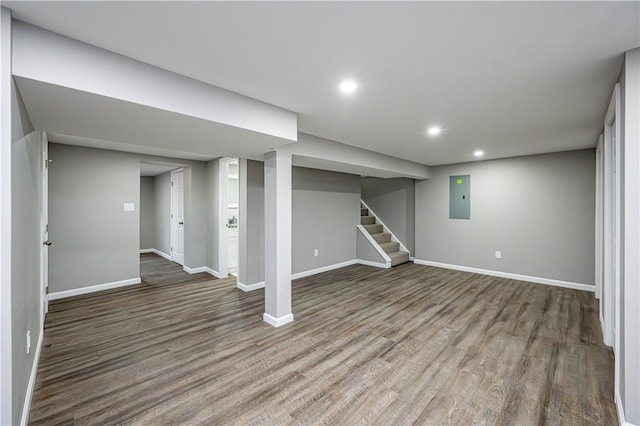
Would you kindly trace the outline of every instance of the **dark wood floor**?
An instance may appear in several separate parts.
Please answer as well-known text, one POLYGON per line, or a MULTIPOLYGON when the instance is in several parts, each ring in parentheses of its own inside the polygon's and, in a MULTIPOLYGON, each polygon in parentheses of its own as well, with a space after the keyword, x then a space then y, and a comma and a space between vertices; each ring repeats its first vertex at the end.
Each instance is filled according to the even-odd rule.
POLYGON ((160 284, 179 284, 208 281, 214 278, 206 272, 203 273, 191 274, 184 272, 183 267, 175 262, 169 261, 160 256, 153 253, 140 254, 140 271, 142 283, 155 285, 160 284))
POLYGON ((262 322, 263 290, 246 293, 235 289, 235 279, 176 284, 149 284, 53 302, 46 323, 45 338, 30 418, 31 424, 348 424, 546 424, 617 424, 613 395, 613 354, 603 346, 593 294, 405 263, 388 271, 357 265, 295 281, 293 289, 294 322, 277 329, 262 322))

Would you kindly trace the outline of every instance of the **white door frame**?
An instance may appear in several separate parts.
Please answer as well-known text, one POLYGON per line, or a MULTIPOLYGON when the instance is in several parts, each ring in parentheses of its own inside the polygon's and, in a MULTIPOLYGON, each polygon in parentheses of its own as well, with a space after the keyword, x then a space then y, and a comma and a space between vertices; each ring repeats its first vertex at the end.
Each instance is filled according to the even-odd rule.
POLYGON ((41 267, 40 271, 41 289, 41 296, 40 323, 43 327, 45 315, 48 311, 48 261, 49 249, 47 243, 49 240, 49 219, 48 210, 49 204, 48 195, 48 169, 49 165, 48 144, 48 137, 46 132, 42 132, 42 139, 41 155, 42 163, 42 174, 41 215, 41 234, 42 238, 41 253, 41 267))
POLYGON ((185 208, 184 201, 184 168, 178 168, 171 171, 170 176, 171 185, 170 190, 171 191, 170 198, 171 202, 170 215, 170 251, 169 255, 171 260, 184 266, 185 263, 184 254, 185 256, 184 231, 185 228, 183 223, 182 242, 182 262, 180 262, 174 258, 173 252, 173 248, 176 244, 174 232, 174 226, 173 222, 174 216, 174 208, 173 193, 174 189, 173 182, 173 176, 175 173, 182 172, 183 174, 183 185, 182 189, 183 193, 183 221, 184 219, 185 208))
MULTIPOLYGON (((237 218, 238 249, 236 253, 236 264, 234 268, 229 267, 230 261, 230 254, 228 250, 227 255, 227 263, 228 273, 234 274, 237 276, 238 271, 239 259, 239 229, 240 225, 239 214, 239 191, 240 187, 239 182, 239 169, 240 165, 238 159, 234 159, 234 163, 236 164, 238 170, 236 174, 231 174, 229 170, 229 165, 232 163, 227 163, 226 166, 227 189, 229 188, 229 183, 233 176, 236 180, 237 184, 236 188, 237 194, 237 203, 230 203, 228 197, 229 197, 228 190, 227 193, 227 209, 233 206, 235 206, 237 214, 238 214, 237 218)), ((231 229, 227 226, 224 228, 227 229, 227 247, 229 247, 229 229, 231 229)), ((225 217, 228 217, 228 210, 224 210, 226 211, 225 217)))
MULTIPOLYGON (((604 222, 603 226, 604 254, 603 274, 604 278, 602 296, 603 302, 601 306, 603 310, 604 330, 603 335, 605 344, 614 348, 614 352, 619 346, 619 323, 620 303, 621 241, 620 231, 621 221, 621 190, 621 151, 619 110, 620 112, 620 85, 616 84, 604 122, 604 222)), ((615 378, 618 382, 619 370, 618 361, 616 356, 615 378)))
MULTIPOLYGON (((622 169, 621 128, 620 121, 621 103, 620 84, 616 83, 605 119, 605 141, 609 133, 609 141, 615 136, 615 142, 612 146, 616 153, 615 157, 616 177, 613 183, 613 193, 616 203, 612 206, 615 223, 606 223, 603 225, 612 227, 616 242, 613 246, 615 263, 611 266, 615 269, 611 275, 612 280, 610 293, 612 297, 611 304, 611 318, 605 318, 605 327, 608 320, 612 322, 610 327, 611 333, 609 337, 614 349, 614 354, 620 349, 621 297, 622 244, 621 233, 622 213, 621 207, 622 169)), ((617 402, 619 398, 619 386, 621 379, 620 356, 614 356, 614 391, 617 402)))
POLYGON ((620 167, 621 154, 620 145, 620 120, 616 119, 617 113, 620 109, 620 85, 618 82, 614 89, 604 122, 604 228, 603 232, 604 240, 604 276, 603 295, 604 343, 617 349, 619 337, 615 331, 619 329, 618 325, 620 308, 620 268, 621 264, 620 257, 621 250, 620 225, 621 172, 620 167))
POLYGON ((603 185, 604 137, 601 133, 596 148, 596 190, 595 197, 596 201, 595 218, 596 221, 595 226, 595 297, 600 300, 600 305, 599 314, 601 325, 603 324, 602 305, 603 269, 603 258, 604 254, 603 241, 603 215, 604 211, 603 198, 603 185))
MULTIPOLYGON (((227 172, 229 163, 237 161, 239 167, 239 159, 226 157, 219 159, 218 165, 218 251, 218 271, 221 277, 228 277, 228 234, 226 221, 228 200, 228 191, 227 172)), ((240 217, 242 213, 239 204, 238 215, 238 226, 240 226, 240 217)), ((240 264, 238 260, 238 270, 236 276, 239 272, 240 264)))

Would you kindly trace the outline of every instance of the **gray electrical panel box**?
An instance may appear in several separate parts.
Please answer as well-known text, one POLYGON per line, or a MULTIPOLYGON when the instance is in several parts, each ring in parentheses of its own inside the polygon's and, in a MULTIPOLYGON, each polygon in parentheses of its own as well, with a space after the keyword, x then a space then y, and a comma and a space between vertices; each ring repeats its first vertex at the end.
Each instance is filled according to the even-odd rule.
POLYGON ((450 176, 450 219, 470 219, 470 175, 460 175, 458 176, 450 176))

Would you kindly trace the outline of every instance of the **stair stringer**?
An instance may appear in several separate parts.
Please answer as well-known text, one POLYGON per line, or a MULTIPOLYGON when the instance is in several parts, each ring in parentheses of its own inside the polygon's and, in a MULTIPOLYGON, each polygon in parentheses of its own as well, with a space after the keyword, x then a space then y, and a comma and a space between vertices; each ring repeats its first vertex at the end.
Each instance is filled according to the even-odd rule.
MULTIPOLYGON (((409 253, 409 260, 413 262, 414 258, 411 253, 406 247, 394 234, 384 223, 366 203, 361 199, 360 201, 362 207, 368 209, 369 215, 374 217, 377 224, 383 225, 383 232, 389 233, 391 236, 391 241, 399 243, 400 247, 400 250, 409 253)), ((377 244, 374 240, 374 244, 378 245, 377 244)), ((363 229, 365 232, 367 231, 363 229)))
POLYGON ((364 227, 362 224, 357 225, 358 235, 358 247, 361 240, 366 246, 362 250, 358 250, 358 263, 386 269, 391 268, 391 259, 388 255, 378 244, 371 235, 364 227), (362 252, 368 248, 373 248, 373 251, 367 250, 371 253, 377 254, 379 256, 368 256, 362 252), (363 257, 369 257, 366 259, 363 257))

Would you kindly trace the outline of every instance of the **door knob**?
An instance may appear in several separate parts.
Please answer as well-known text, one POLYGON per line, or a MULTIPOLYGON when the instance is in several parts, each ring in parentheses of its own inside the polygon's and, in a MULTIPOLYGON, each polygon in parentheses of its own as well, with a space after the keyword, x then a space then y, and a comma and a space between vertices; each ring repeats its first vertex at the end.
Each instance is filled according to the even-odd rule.
POLYGON ((52 245, 52 242, 49 240, 47 240, 43 242, 43 245, 50 246, 52 245))

